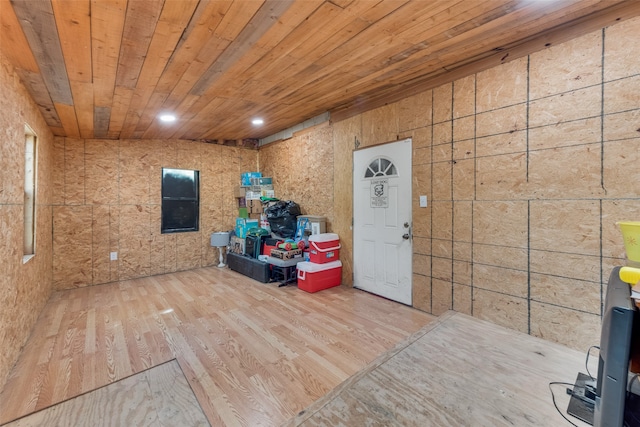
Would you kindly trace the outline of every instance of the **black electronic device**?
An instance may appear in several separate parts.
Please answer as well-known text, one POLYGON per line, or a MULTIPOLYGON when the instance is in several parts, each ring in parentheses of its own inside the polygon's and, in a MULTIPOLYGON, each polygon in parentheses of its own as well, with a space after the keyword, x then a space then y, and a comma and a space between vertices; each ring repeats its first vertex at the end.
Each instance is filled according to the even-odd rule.
POLYGON ((629 378, 634 378, 629 372, 630 359, 634 348, 640 342, 639 313, 630 297, 631 293, 629 284, 621 281, 619 277, 620 267, 615 267, 611 273, 607 288, 601 328, 600 349, 597 377, 592 380, 579 372, 567 412, 572 415, 596 427, 638 427, 637 419, 639 410, 638 405, 640 401, 637 396, 628 392, 629 378))

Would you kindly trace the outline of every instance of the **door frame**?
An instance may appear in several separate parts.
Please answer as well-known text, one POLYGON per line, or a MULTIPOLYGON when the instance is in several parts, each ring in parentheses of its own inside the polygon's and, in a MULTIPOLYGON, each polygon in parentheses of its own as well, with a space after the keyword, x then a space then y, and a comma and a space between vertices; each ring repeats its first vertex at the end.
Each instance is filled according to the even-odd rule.
POLYGON ((408 141, 409 145, 408 159, 403 159, 403 163, 409 166, 409 178, 407 181, 409 186, 407 202, 408 221, 410 225, 409 232, 409 255, 408 269, 406 275, 409 285, 409 303, 399 302, 413 307, 413 235, 412 231, 413 225, 413 190, 412 186, 413 174, 413 141, 411 137, 398 140, 382 143, 359 148, 353 151, 352 162, 352 201, 353 205, 352 228, 353 254, 354 265, 353 266, 352 276, 353 287, 360 290, 369 291, 358 286, 356 279, 356 269, 355 260, 359 258, 356 253, 360 245, 356 241, 356 211, 355 207, 358 202, 356 198, 356 186, 361 177, 357 174, 355 166, 355 153, 378 148, 382 146, 408 141))

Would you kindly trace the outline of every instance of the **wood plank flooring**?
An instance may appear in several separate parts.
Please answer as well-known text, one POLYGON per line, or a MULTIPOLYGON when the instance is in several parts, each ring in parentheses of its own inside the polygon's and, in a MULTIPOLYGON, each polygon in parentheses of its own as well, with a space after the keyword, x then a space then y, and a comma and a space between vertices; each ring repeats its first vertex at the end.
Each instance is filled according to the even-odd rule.
POLYGON ((226 269, 211 267, 54 293, 43 311, 0 396, 0 425, 174 359, 178 362, 210 423, 217 426, 237 426, 280 425, 402 340, 433 320, 432 315, 344 286, 310 294, 291 286, 278 288, 276 284, 263 284, 226 269))
MULTIPOLYGON (((585 369, 585 353, 570 348, 459 313, 449 311, 378 358, 286 423, 285 427, 342 427, 361 426, 410 427, 488 426, 495 427, 528 427, 569 425, 563 418, 570 398, 561 384, 554 385, 557 410, 552 399, 550 383, 556 381, 573 383, 577 374, 585 369)), ((569 416, 576 427, 586 427, 589 425, 569 416)), ((597 371, 597 360, 592 359, 590 365, 592 372, 597 371)))
POLYGON ((67 426, 71 427, 86 426, 184 426, 201 427, 210 426, 195 396, 177 362, 173 360, 129 377, 19 419, 6 425, 8 427, 67 426))

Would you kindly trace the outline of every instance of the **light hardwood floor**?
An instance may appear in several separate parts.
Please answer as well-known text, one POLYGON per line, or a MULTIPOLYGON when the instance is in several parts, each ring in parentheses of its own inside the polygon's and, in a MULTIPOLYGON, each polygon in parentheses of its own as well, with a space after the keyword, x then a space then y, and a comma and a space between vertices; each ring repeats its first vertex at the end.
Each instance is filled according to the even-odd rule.
POLYGON ((176 358, 210 423, 214 425, 266 426, 280 425, 362 368, 378 356, 434 319, 426 313, 356 290, 342 286, 310 294, 291 286, 278 288, 276 284, 263 284, 226 269, 212 267, 55 293, 44 309, 0 396, 0 423, 4 423, 95 389, 176 358))
MULTIPOLYGON (((389 351, 384 353, 368 366, 349 378, 288 422, 282 427, 342 427, 365 426, 406 427, 449 427, 453 426, 490 427, 534 427, 569 426, 562 413, 577 427, 588 427, 588 424, 565 414, 570 398, 562 384, 554 384, 556 408, 551 393, 551 382, 574 382, 577 373, 585 369, 585 353, 460 313, 448 311, 389 351)), ((597 372, 597 357, 590 360, 591 372, 597 372)))
POLYGON ((172 360, 121 380, 6 424, 6 427, 29 427, 52 426, 60 427, 101 426, 137 426, 142 427, 173 426, 206 427, 210 426, 197 400, 177 362, 172 360))

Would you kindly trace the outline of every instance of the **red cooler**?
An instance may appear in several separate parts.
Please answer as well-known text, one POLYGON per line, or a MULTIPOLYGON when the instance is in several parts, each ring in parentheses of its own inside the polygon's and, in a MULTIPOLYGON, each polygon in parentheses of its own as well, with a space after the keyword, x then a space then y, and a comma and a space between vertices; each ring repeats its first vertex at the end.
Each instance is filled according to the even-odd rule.
POLYGON ((318 264, 310 262, 299 262, 297 265, 297 278, 298 288, 311 293, 341 285, 341 275, 342 265, 340 260, 322 264, 318 264))
POLYGON ((341 246, 339 242, 339 236, 334 233, 323 233, 309 236, 309 262, 321 264, 333 262, 339 260, 339 255, 341 246))

